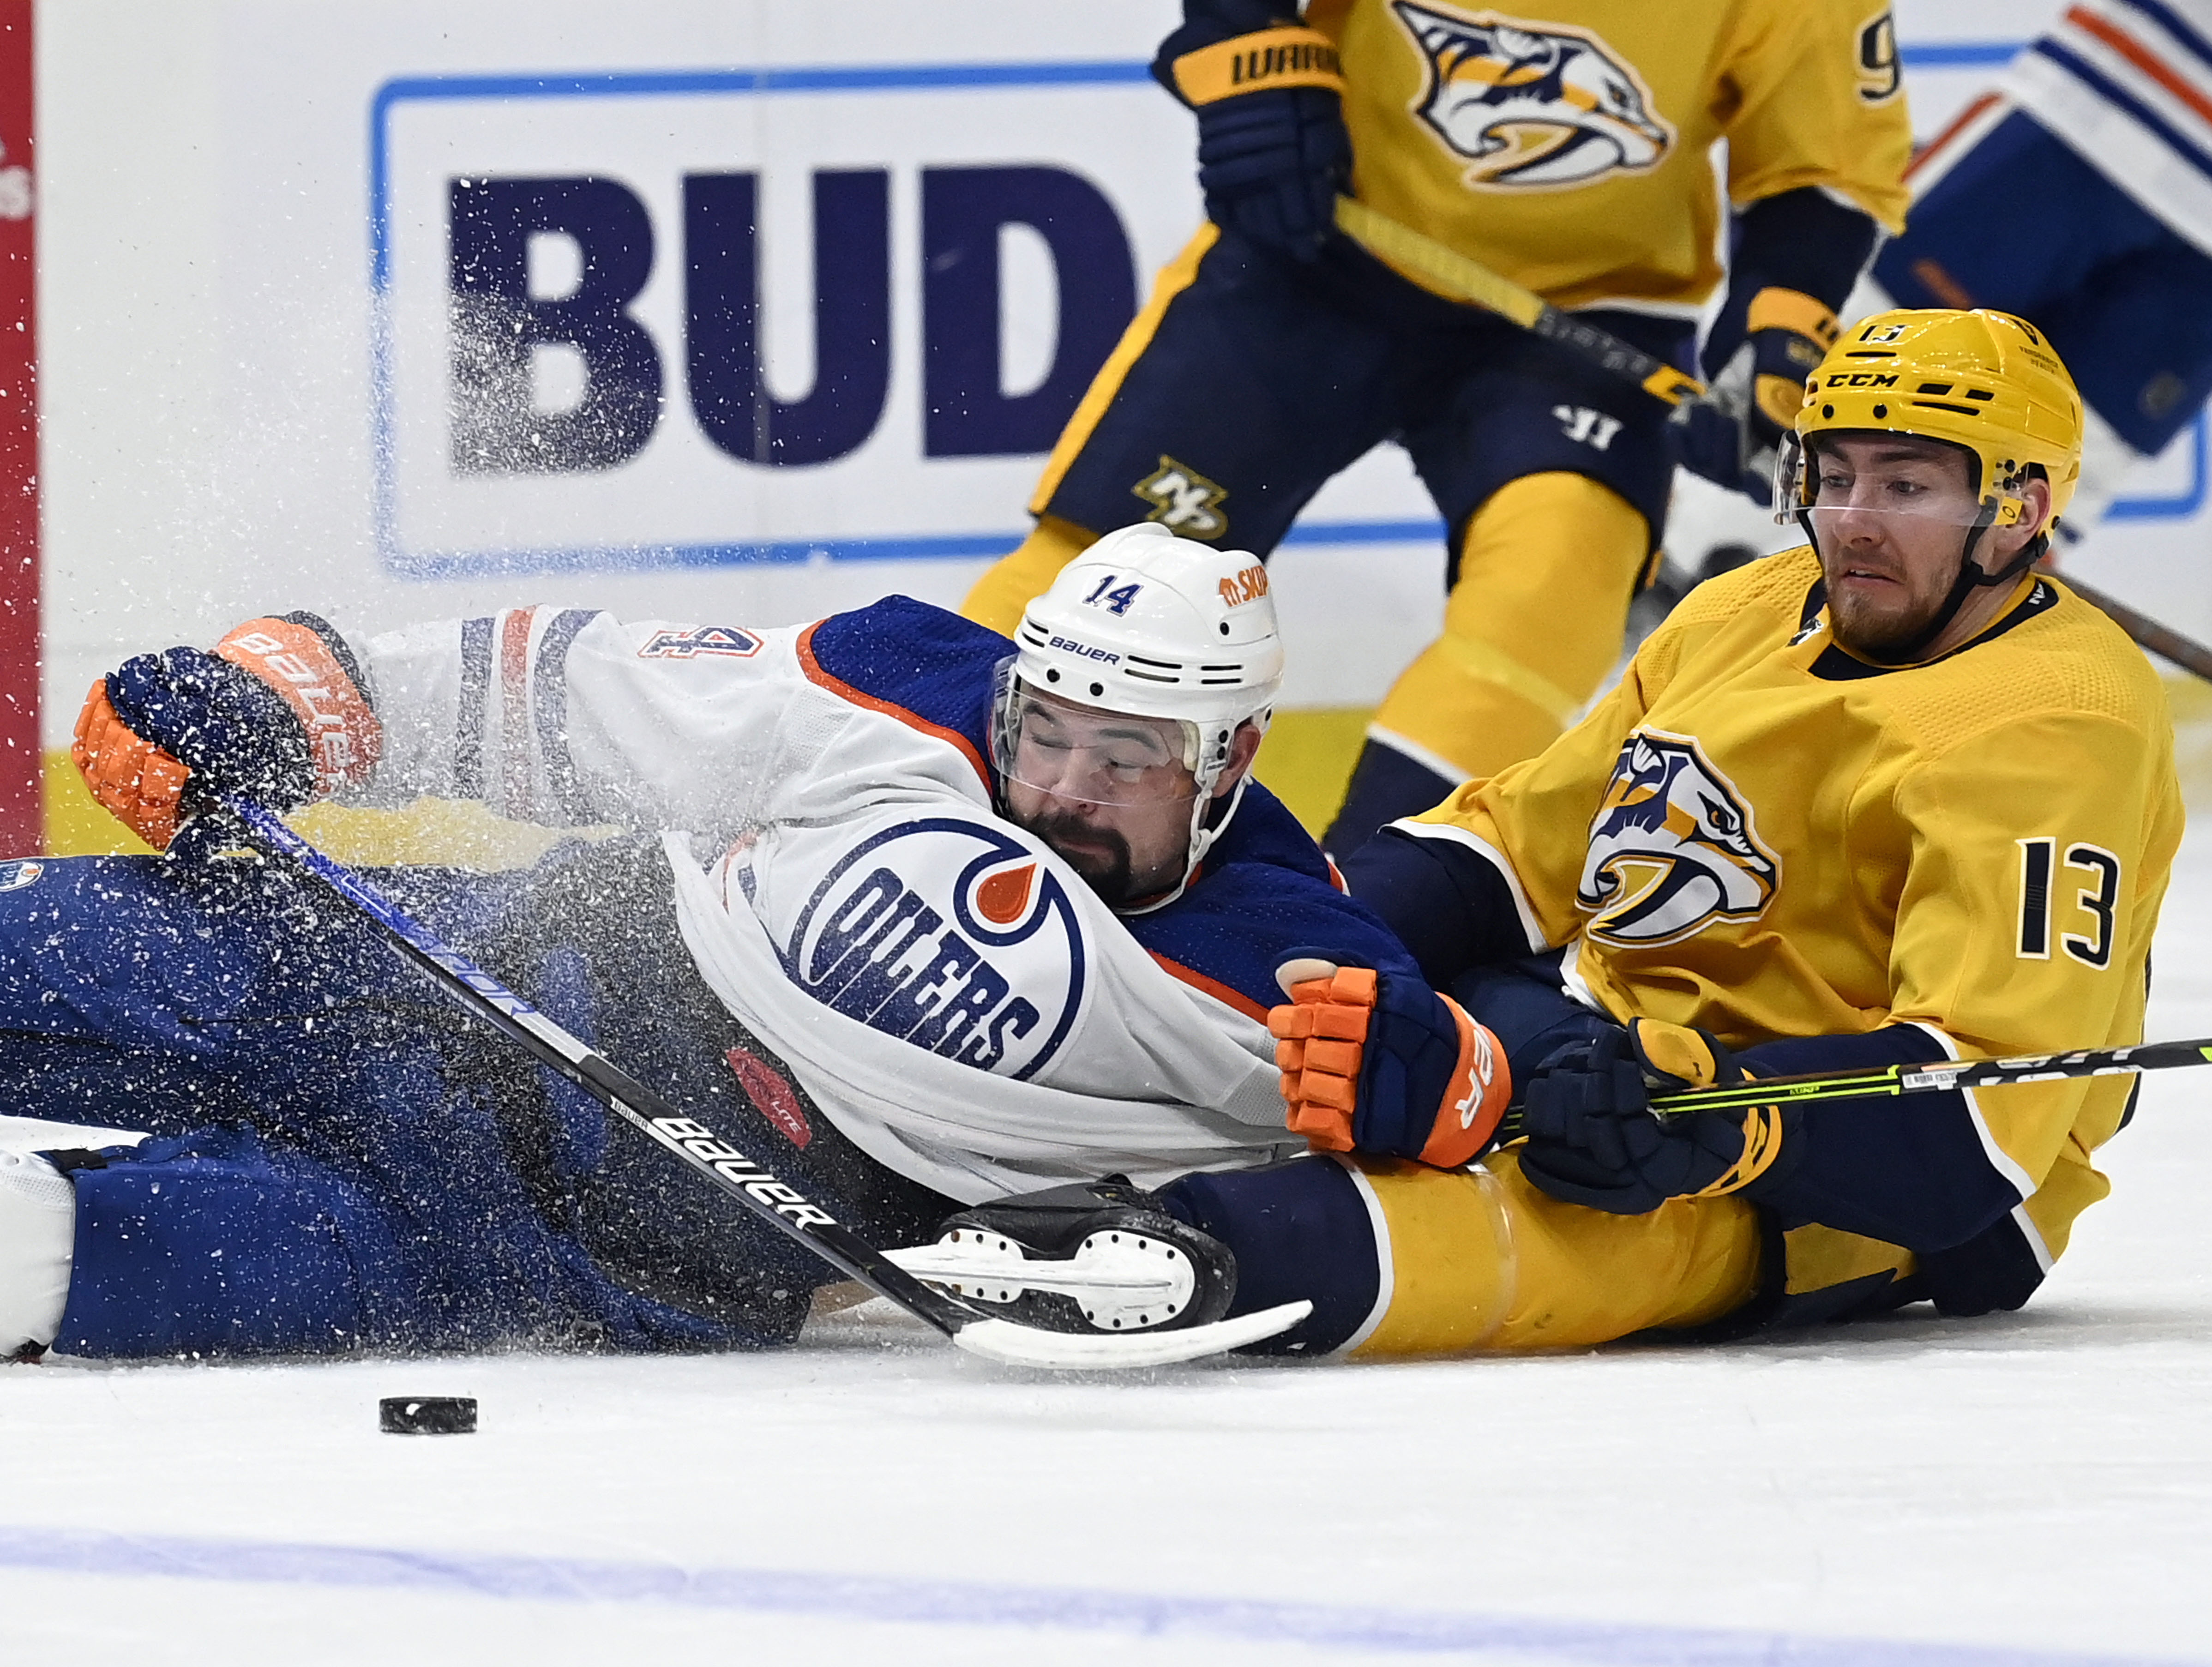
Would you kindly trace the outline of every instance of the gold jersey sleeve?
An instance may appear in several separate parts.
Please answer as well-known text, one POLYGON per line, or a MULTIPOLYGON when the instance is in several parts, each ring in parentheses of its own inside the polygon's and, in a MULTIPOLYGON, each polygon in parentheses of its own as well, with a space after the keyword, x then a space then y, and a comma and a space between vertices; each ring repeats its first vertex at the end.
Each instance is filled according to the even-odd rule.
POLYGON ((1420 229, 1568 308, 1618 302, 1692 317, 1722 277, 1716 251, 1723 204, 1712 152, 1727 141, 1726 195, 1739 208, 1788 190, 1816 186, 1851 202, 1894 232, 1902 228, 1911 133, 1887 0, 1571 0, 1526 15, 1461 9, 1440 0, 1310 0, 1306 21, 1338 41, 1347 86, 1344 108, 1354 151, 1354 194, 1378 211, 1420 229))
MULTIPOLYGON (((1927 666, 1891 671, 1853 659, 1827 636, 1811 551, 1778 555, 1699 588, 1644 645, 1613 693, 1547 753, 1462 791, 1424 819, 1460 828, 1497 853, 1550 942, 1577 945, 1572 965, 1594 1001, 1612 1013, 1703 1025, 1738 1048, 1787 1037, 1851 1036, 1896 1023, 1923 1025, 1962 1057, 2119 1045, 2140 1040, 2151 939, 2183 822, 2164 691, 2141 653, 2106 618, 2051 578, 2024 579, 2000 621, 1967 648, 1927 666)), ((2112 1077, 2003 1087, 1972 1097, 1989 1162, 2024 1195, 2054 1254, 2075 1212, 2104 1191, 2087 1155, 2118 1126, 2130 1085, 2112 1077)))

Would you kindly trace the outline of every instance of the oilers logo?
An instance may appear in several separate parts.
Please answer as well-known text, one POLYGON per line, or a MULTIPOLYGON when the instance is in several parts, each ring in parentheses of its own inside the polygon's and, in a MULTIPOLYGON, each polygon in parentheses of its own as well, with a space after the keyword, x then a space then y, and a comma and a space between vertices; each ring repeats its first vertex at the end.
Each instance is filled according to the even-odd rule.
POLYGON ((1757 837, 1751 806, 1704 757, 1692 739, 1654 732, 1634 734, 1625 743, 1592 826, 1576 902, 1593 916, 1584 930, 1600 941, 1625 947, 1656 946, 1687 938, 1718 921, 1753 921, 1764 912, 1779 881, 1779 861, 1757 837))
POLYGON ((1615 173, 1641 172, 1661 161, 1676 142, 1675 129, 1655 112, 1653 97, 1636 70, 1592 32, 1557 24, 1525 21, 1487 11, 1468 15, 1395 0, 1392 9, 1420 50, 1429 70, 1426 86, 1412 109, 1449 152, 1469 161, 1463 181, 1477 190, 1577 187, 1615 173))
POLYGON ((787 974, 818 1001, 876 1029, 979 1068, 1025 1080, 1056 1055, 1079 1015, 1086 985, 1086 948, 1079 916, 1063 885, 1035 850, 998 830, 957 818, 928 818, 896 824, 846 853, 814 890, 782 952, 787 974))

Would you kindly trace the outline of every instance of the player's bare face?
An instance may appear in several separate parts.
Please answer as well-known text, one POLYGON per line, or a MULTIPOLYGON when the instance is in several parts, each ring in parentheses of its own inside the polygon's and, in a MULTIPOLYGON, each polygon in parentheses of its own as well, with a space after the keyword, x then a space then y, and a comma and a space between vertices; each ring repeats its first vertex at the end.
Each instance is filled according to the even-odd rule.
MULTIPOLYGON (((1887 660, 1922 636, 1944 607, 1959 575, 1961 551, 1980 511, 1968 455, 1955 447, 1903 435, 1840 435, 1821 441, 1815 468, 1816 493, 1811 519, 1826 587, 1832 635, 1843 646, 1871 660, 1887 660)), ((1975 593, 1922 656, 1944 652, 1980 630, 2006 599, 1996 589, 1975 593)), ((2025 540, 2025 530, 1990 528, 1976 543, 1976 559, 2008 558, 2025 540)))
POLYGON ((1195 786, 1191 770, 1184 765, 1182 727, 1174 721, 1112 713, 1044 696, 1027 696, 1005 793, 1009 819, 1042 839, 1110 904, 1122 904, 1169 889, 1179 880, 1189 846, 1195 786))

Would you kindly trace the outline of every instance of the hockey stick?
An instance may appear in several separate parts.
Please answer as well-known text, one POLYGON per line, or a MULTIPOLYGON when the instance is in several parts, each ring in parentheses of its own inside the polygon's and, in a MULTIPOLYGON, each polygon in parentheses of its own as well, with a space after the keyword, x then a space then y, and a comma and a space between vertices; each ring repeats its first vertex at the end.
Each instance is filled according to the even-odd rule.
POLYGON ((1537 336, 1563 346, 1632 383, 1671 407, 1706 394, 1705 383, 1596 326, 1560 312, 1534 293, 1468 256, 1351 198, 1340 196, 1335 205, 1335 225, 1374 255, 1420 277, 1443 293, 1504 316, 1537 336))
MULTIPOLYGON (((1724 1112, 1875 1096, 1887 1097, 2151 1071, 2212 1064, 2212 1037, 2200 1039, 1994 1059, 1871 1067, 1835 1073, 1778 1076, 1653 1096, 1650 1110, 1662 1118, 1709 1111, 1724 1112)), ((1526 1132, 1517 1107, 1501 1130, 1501 1139, 1510 1140, 1526 1132)))
POLYGON ((943 1334, 965 1351, 1005 1364, 1066 1370, 1167 1365, 1231 1349, 1287 1329, 1310 1312, 1311 1304, 1300 1301, 1208 1324, 1160 1332, 1089 1335, 1045 1331, 992 1317, 919 1281, 781 1180, 609 1062, 416 922, 357 874, 321 853, 265 807, 228 796, 219 803, 239 819, 254 844, 320 883, 360 912, 392 945, 478 1018, 578 1086, 754 1214, 842 1272, 943 1334))
POLYGON ((2109 616, 2137 645, 2199 678, 2212 681, 2212 648, 2195 642, 2102 591, 2060 569, 2045 568, 2085 601, 2109 616))
MULTIPOLYGON (((1340 229, 1380 259, 1415 274, 1451 297, 1484 307, 1577 353, 1673 406, 1709 395, 1705 384, 1595 325, 1559 312, 1534 293, 1448 246, 1352 198, 1340 196, 1336 200, 1335 222, 1340 229)), ((2058 575, 2085 600, 2106 613, 2139 646, 2198 677, 2212 681, 2212 650, 2069 574, 2058 575)), ((1747 472, 1763 476, 1771 471, 1773 453, 1771 448, 1744 461, 1747 472)))

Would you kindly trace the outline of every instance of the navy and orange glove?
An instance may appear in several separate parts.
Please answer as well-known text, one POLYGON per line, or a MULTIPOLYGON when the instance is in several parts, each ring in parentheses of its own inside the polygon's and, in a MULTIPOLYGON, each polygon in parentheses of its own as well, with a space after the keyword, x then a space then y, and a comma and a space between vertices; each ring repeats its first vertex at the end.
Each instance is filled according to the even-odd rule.
POLYGON ((1291 1001, 1268 1014, 1291 1129, 1319 1151, 1358 1151, 1407 1157, 1446 1169, 1468 1164, 1493 1143, 1511 1092, 1504 1054, 1491 1033, 1452 1001, 1415 978, 1303 958, 1285 963, 1277 976, 1291 1001))
POLYGON ((184 647, 135 657, 92 686, 77 724, 72 755, 96 800, 157 849, 167 849, 181 821, 195 812, 194 793, 240 792, 278 810, 293 809, 368 776, 382 751, 382 730, 340 637, 312 614, 250 620, 225 636, 211 653, 184 647))
POLYGON ((1164 40, 1152 67, 1155 77, 1196 114, 1199 126, 1199 179, 1209 219, 1303 260, 1312 260, 1334 230, 1334 202, 1352 178, 1352 150, 1340 104, 1344 84, 1335 43, 1321 32, 1283 18, 1261 0, 1187 0, 1185 24, 1164 40))
POLYGON ((1745 1113, 1697 1112, 1662 1117, 1651 1109, 1651 1094, 1747 1080, 1751 1075, 1710 1031, 1640 1019, 1589 1040, 1571 1043, 1549 1056, 1524 1086, 1522 1172, 1543 1191, 1564 1202, 1625 1215, 1647 1213, 1673 1196, 1713 1196, 1742 1189, 1769 1172, 1782 1153, 1785 1131, 1780 1108, 1761 1107, 1745 1113))
POLYGON ((1679 462, 1693 472, 1764 503, 1771 497, 1774 453, 1784 431, 1793 426, 1803 401, 1806 380, 1838 338, 1839 325, 1834 313, 1818 298, 1794 289, 1771 285, 1756 291, 1737 324, 1732 309, 1725 310, 1705 350, 1703 362, 1711 384, 1706 396, 1679 406, 1671 428, 1679 462))

